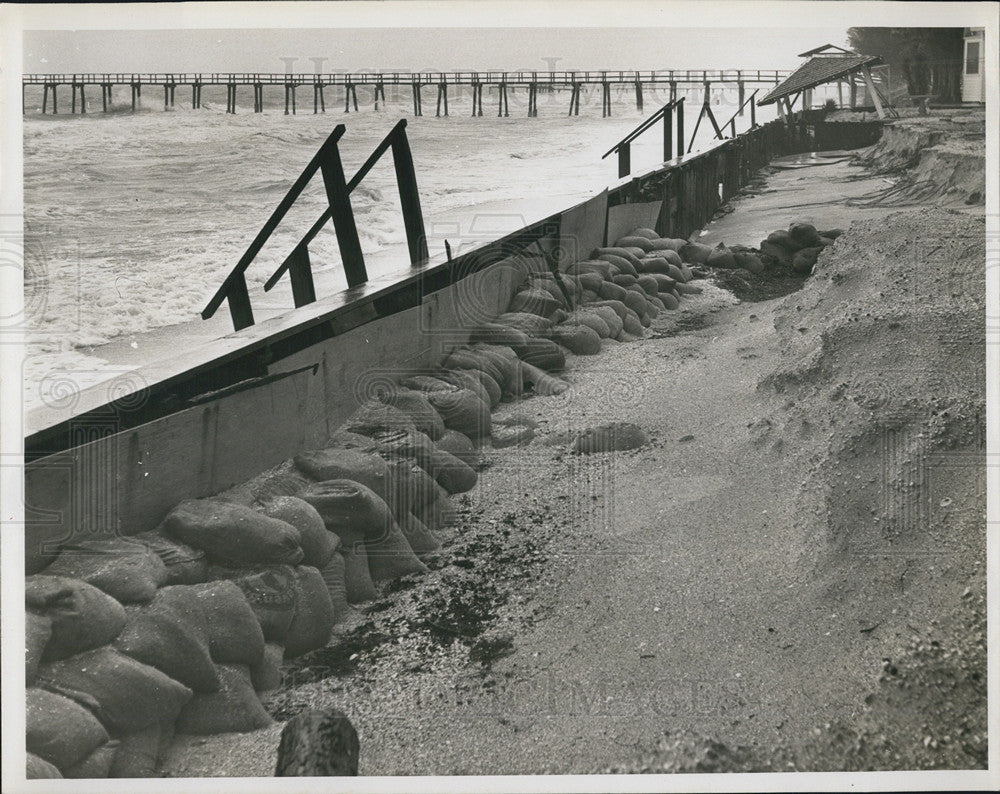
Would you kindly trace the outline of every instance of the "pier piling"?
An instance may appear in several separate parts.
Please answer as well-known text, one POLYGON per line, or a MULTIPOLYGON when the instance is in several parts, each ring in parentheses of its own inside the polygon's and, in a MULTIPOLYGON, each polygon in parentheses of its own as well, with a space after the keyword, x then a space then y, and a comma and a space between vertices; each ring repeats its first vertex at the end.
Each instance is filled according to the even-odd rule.
POLYGON ((507 89, 507 85, 505 82, 498 85, 499 104, 498 109, 498 117, 509 117, 509 106, 507 89))
POLYGON ((643 109, 643 98, 642 85, 640 81, 636 79, 634 86, 635 86, 636 104, 636 109, 641 112, 643 109))
POLYGON ((611 117, 611 107, 610 84, 607 82, 602 82, 602 117, 611 117))
POLYGON ((738 114, 741 118, 744 114, 745 90, 745 84, 742 79, 741 72, 738 72, 738 101, 739 107, 738 114))
POLYGON ((71 115, 76 113, 76 93, 77 85, 74 81, 71 85, 71 93, 72 97, 71 104, 71 115))
POLYGON ((436 116, 441 117, 442 103, 445 117, 449 116, 448 107, 447 83, 442 82, 438 84, 438 92, 436 116))
POLYGON ((414 116, 422 116, 421 85, 419 82, 414 81, 412 84, 414 116))
POLYGON ((379 108, 379 99, 385 104, 385 90, 383 81, 380 81, 375 84, 374 93, 374 108, 377 112, 379 108))
POLYGON ((345 84, 345 113, 350 113, 350 106, 353 99, 354 111, 358 112, 358 104, 357 100, 356 87, 351 81, 345 84))
POLYGON ((537 91, 538 87, 536 82, 529 84, 528 97, 528 117, 537 117, 537 91))

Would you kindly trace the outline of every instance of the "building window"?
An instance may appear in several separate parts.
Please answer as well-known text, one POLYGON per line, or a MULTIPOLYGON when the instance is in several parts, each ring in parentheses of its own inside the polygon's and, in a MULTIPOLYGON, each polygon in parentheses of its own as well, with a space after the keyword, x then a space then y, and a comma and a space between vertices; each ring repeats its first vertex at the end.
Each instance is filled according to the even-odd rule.
POLYGON ((965 73, 971 75, 979 74, 979 60, 980 46, 979 42, 967 42, 966 53, 966 64, 965 73))

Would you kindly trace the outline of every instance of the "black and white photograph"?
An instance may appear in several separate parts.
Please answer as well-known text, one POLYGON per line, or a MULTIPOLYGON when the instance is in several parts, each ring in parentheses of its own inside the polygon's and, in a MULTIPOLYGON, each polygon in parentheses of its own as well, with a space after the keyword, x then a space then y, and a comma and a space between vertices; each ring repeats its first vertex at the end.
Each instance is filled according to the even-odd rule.
POLYGON ((1000 243, 997 2, 348 0, 342 2, 0 3, 0 464, 5 792, 810 791, 997 790, 1000 786, 997 631, 1000 557, 1000 243))

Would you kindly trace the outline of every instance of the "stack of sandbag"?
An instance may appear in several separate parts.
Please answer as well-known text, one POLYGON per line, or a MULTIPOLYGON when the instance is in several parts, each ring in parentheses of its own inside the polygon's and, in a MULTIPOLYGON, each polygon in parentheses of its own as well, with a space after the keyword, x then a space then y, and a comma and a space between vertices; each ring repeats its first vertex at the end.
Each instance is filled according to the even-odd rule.
POLYGON ((826 247, 833 244, 836 238, 843 232, 839 229, 817 231, 816 227, 807 223, 792 223, 787 230, 775 230, 760 245, 761 257, 801 274, 810 274, 821 251, 826 247))
MULTIPOLYGON (((239 588, 227 582, 167 585, 145 598, 146 577, 135 574, 151 566, 135 564, 133 544, 113 541, 105 545, 82 544, 80 569, 108 591, 75 577, 42 573, 26 578, 25 595, 27 623, 27 740, 29 777, 152 777, 176 730, 205 733, 255 730, 271 723, 252 686, 243 689, 227 681, 234 675, 249 677, 251 668, 262 661, 264 641, 255 615, 239 588), (92 571, 109 569, 94 562, 97 550, 121 548, 126 566, 122 577, 94 576, 92 571), (107 591, 143 596, 123 604, 107 591), (207 699, 214 705, 201 717, 207 699)), ((167 551, 185 577, 190 575, 190 553, 178 556, 165 540, 156 543, 167 551)))

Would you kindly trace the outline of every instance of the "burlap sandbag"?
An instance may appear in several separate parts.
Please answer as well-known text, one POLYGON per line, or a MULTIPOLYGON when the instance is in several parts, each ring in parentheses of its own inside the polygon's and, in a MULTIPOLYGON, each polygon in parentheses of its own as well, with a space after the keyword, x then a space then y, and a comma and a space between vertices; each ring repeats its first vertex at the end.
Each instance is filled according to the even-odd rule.
POLYGON ((108 777, 119 746, 118 740, 111 740, 95 750, 86 758, 75 765, 62 770, 63 777, 69 779, 103 779, 108 777))
MULTIPOLYGON (((495 322, 520 331, 525 336, 534 336, 543 335, 550 329, 553 324, 551 320, 534 314, 519 312, 509 312, 500 315, 495 322)), ((490 341, 475 339, 470 341, 474 346, 479 343, 504 346, 510 346, 524 341, 523 337, 513 339, 509 341, 490 341)))
POLYGON ((80 579, 98 588, 123 604, 147 602, 153 598, 157 589, 166 583, 167 575, 166 567, 157 555, 140 542, 125 538, 114 538, 102 540, 82 541, 65 545, 56 560, 43 572, 48 575, 80 579))
MULTIPOLYGON (((416 432, 409 433, 397 431, 378 434, 375 438, 384 453, 395 454, 413 461, 434 478, 450 493, 466 492, 476 485, 477 474, 466 464, 458 458, 441 449, 423 434, 416 432)), ((399 522, 400 516, 395 508, 394 499, 390 498, 388 502, 399 522)))
POLYGON ((56 766, 29 752, 27 754, 26 767, 26 780, 43 779, 62 779, 62 774, 56 766))
POLYGON ((467 389, 458 389, 452 392, 433 392, 428 394, 428 400, 441 417, 446 428, 456 430, 471 438, 489 437, 491 430, 491 415, 488 400, 484 402, 475 392, 467 389))
POLYGON ((208 559, 204 551, 180 542, 155 531, 151 531, 135 535, 135 539, 145 544, 160 557, 167 570, 167 577, 165 585, 194 584, 206 581, 207 577, 208 559))
POLYGON ((518 397, 521 388, 519 376, 518 357, 512 348, 502 345, 489 345, 481 343, 473 344, 473 350, 481 353, 491 359, 500 371, 501 377, 496 380, 504 392, 518 397))
POLYGON ((373 599, 376 593, 370 572, 364 540, 367 529, 363 517, 353 512, 356 505, 364 506, 364 486, 351 480, 333 480, 315 484, 302 493, 302 497, 314 507, 323 519, 328 530, 335 532, 341 539, 340 553, 344 561, 344 577, 346 596, 349 603, 359 603, 373 599))
POLYGON ((436 480, 421 467, 409 460, 399 460, 392 464, 390 470, 390 479, 391 487, 387 502, 394 517, 398 520, 407 511, 412 511, 446 494, 436 480))
POLYGON ((547 317, 563 304, 547 291, 537 288, 529 288, 516 293, 512 298, 508 307, 508 312, 518 312, 531 313, 543 317, 547 317))
POLYGON ((150 605, 142 607, 128 607, 125 627, 113 644, 116 649, 134 659, 157 669, 195 691, 215 691, 219 684, 206 639, 200 626, 189 623, 180 612, 161 599, 155 599, 150 605))
POLYGON ((299 531, 303 557, 302 564, 322 568, 339 546, 339 538, 327 530, 322 519, 313 507, 303 500, 293 496, 285 496, 272 500, 263 507, 263 512, 270 517, 286 522, 299 531))
POLYGON ((258 664, 250 668, 251 680, 254 689, 258 692, 270 691, 279 688, 282 682, 282 674, 281 670, 284 656, 284 646, 274 643, 266 643, 264 655, 258 664))
POLYGON ((559 394, 570 388, 568 383, 550 375, 543 370, 526 362, 522 362, 522 376, 525 384, 530 385, 535 393, 544 396, 550 396, 559 394))
POLYGON ((219 691, 211 694, 197 694, 182 709, 175 726, 177 733, 201 735, 224 733, 244 733, 267 727, 272 722, 254 690, 248 666, 237 664, 219 664, 218 671, 222 685, 219 691))
POLYGON ((94 750, 109 740, 108 733, 97 718, 87 709, 73 700, 58 694, 41 689, 29 688, 26 692, 26 750, 62 769, 70 767, 87 757, 94 750))
POLYGON ((449 498, 444 496, 413 510, 413 514, 427 528, 436 532, 444 532, 455 526, 458 520, 457 513, 449 498))
MULTIPOLYGON (((381 430, 399 429, 404 430, 412 430, 416 429, 414 422, 403 412, 376 399, 372 399, 362 404, 348 419, 341 427, 341 431, 368 436, 381 430)), ((346 445, 333 443, 330 445, 345 448, 352 448, 346 445)))
MULTIPOLYGON (((445 370, 440 373, 440 378, 457 389, 465 389, 471 391, 490 408, 495 407, 490 391, 483 384, 483 380, 492 381, 492 379, 483 372, 475 370, 463 370, 445 370), (478 375, 470 374, 474 372, 478 375)), ((493 381, 496 386, 497 404, 501 395, 498 385, 493 381)))
POLYGON ((182 705, 192 698, 192 690, 151 666, 143 664, 109 647, 87 651, 67 659, 40 665, 37 679, 39 686, 87 704, 110 733, 117 734, 138 730, 157 720, 175 718, 182 705))
MULTIPOLYGON (((385 499, 389 489, 387 463, 379 454, 350 450, 328 448, 301 453, 295 459, 296 464, 313 479, 319 482, 334 480, 350 480, 361 484, 375 492, 385 499)), ((306 498, 300 494, 300 498, 306 498)))
POLYGON ((477 370, 486 374, 496 382, 503 389, 505 378, 503 366, 491 357, 486 355, 482 352, 467 347, 463 347, 451 351, 441 362, 442 368, 447 370, 468 369, 477 370))
POLYGON ((256 664, 263 652, 264 638, 258 621, 242 590, 235 583, 227 581, 215 581, 197 585, 165 587, 157 595, 157 601, 178 610, 184 619, 202 630, 201 636, 207 641, 212 660, 217 663, 256 664))
POLYGON ((292 620, 284 639, 285 657, 293 658, 326 645, 330 638, 335 619, 335 610, 329 593, 319 570, 311 566, 298 566, 295 570, 296 605, 292 620))
POLYGON ((559 371, 565 368, 565 353, 556 342, 549 339, 536 338, 530 340, 528 345, 514 351, 520 360, 550 372, 559 371))
POLYGON ((611 334, 609 327, 600 316, 592 312, 581 309, 572 313, 565 324, 575 323, 585 326, 596 332, 600 339, 610 338, 611 334))
POLYGON ((364 452, 373 452, 377 451, 377 445, 372 437, 377 432, 383 432, 382 430, 378 431, 372 430, 365 434, 361 434, 344 430, 336 430, 329 438, 324 447, 343 449, 352 449, 364 452))
POLYGON ((620 275, 627 275, 633 277, 637 275, 637 270, 635 264, 630 260, 622 256, 614 254, 601 254, 595 258, 608 262, 616 267, 620 275))
POLYGON ((400 379, 399 384, 405 388, 424 393, 439 391, 451 391, 455 389, 455 386, 433 375, 422 374, 408 376, 400 379))
MULTIPOLYGON (((348 604, 345 570, 345 559, 339 550, 320 572, 332 602, 334 610, 334 624, 338 623, 345 619, 350 611, 348 604)), ((365 564, 367 571, 367 560, 365 564)))
POLYGON ((462 461, 471 468, 475 469, 480 463, 480 455, 472 441, 465 435, 453 430, 448 430, 436 443, 437 449, 448 453, 462 461))
POLYGON ((419 559, 423 560, 428 556, 441 548, 441 544, 418 518, 407 510, 397 521, 400 528, 410 547, 419 559))
POLYGON ((638 258, 634 251, 625 247, 611 246, 613 247, 603 247, 595 248, 591 253, 591 258, 600 258, 608 254, 626 259, 634 267, 638 265, 638 258))
POLYGON ((444 424, 440 417, 428 401, 426 396, 420 393, 409 389, 400 388, 383 393, 379 397, 380 401, 400 411, 408 417, 416 429, 426 434, 432 439, 438 438, 444 431, 444 424))
POLYGON ((596 331, 584 324, 571 324, 567 322, 555 327, 552 331, 552 339, 575 354, 580 355, 592 355, 601 351, 600 337, 596 331))
POLYGON ((587 310, 591 313, 596 315, 605 323, 609 330, 609 336, 614 339, 620 334, 623 328, 623 322, 615 310, 605 305, 592 304, 587 306, 587 310))
POLYGON ((523 343, 527 334, 518 327, 498 322, 486 323, 472 330, 469 339, 470 343, 481 342, 492 344, 498 344, 509 345, 523 343))
POLYGON ((119 745, 108 773, 108 778, 144 778, 155 777, 161 737, 161 724, 154 723, 141 730, 118 736, 119 745))
POLYGON ((271 518, 245 506, 212 499, 185 500, 176 506, 161 523, 160 531, 185 543, 204 550, 213 561, 224 564, 241 565, 264 563, 273 564, 296 564, 302 560, 299 531, 285 522, 271 518))
POLYGON ((234 568, 215 566, 210 567, 210 575, 213 580, 230 580, 240 588, 256 617, 265 641, 282 642, 288 630, 295 612, 297 598, 295 568, 287 565, 272 566, 254 566, 247 568, 234 568))
POLYGON ((30 686, 35 679, 38 667, 52 632, 52 622, 50 618, 31 611, 26 611, 25 616, 25 679, 26 685, 30 686))
POLYGON ((79 579, 41 574, 25 578, 25 597, 26 607, 51 619, 51 634, 42 656, 42 661, 52 661, 68 657, 109 643, 119 635, 126 623, 125 609, 118 601, 95 587, 79 579))

